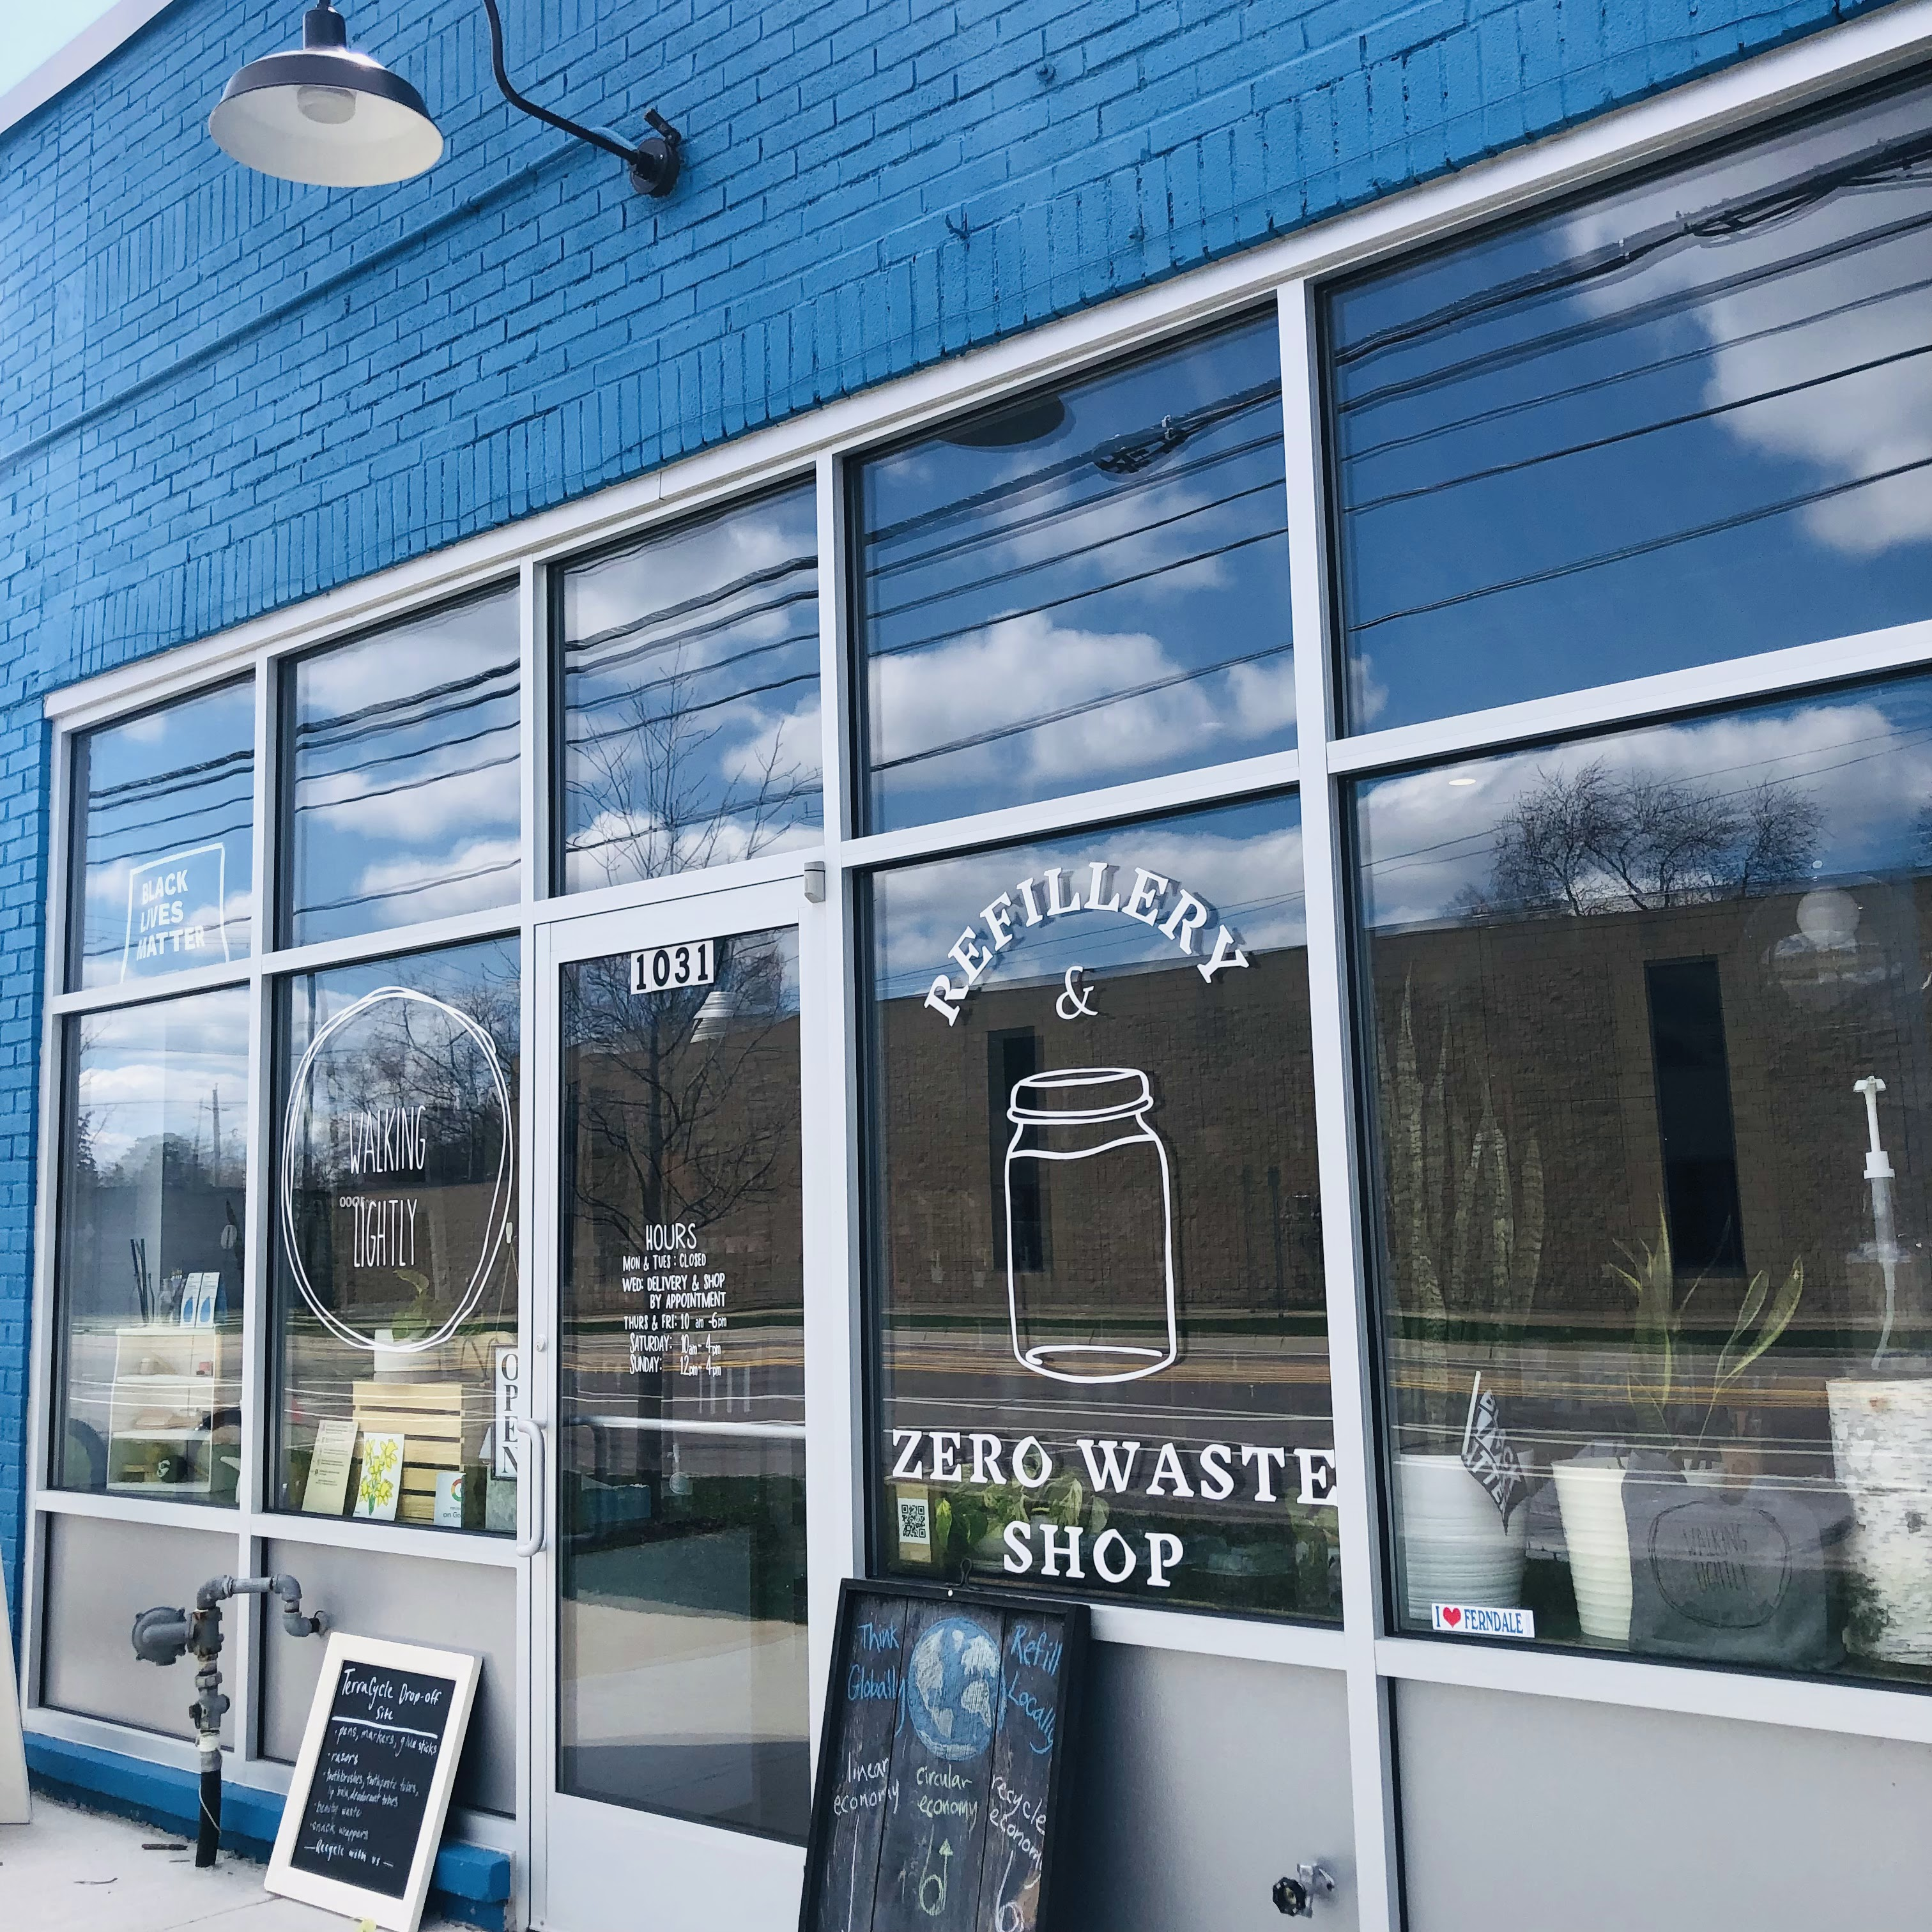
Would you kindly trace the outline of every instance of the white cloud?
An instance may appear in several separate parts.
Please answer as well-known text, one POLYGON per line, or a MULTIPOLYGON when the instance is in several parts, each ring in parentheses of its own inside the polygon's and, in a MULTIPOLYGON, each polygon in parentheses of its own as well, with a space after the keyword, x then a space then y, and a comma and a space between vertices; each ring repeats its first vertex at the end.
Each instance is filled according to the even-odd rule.
POLYGON ((520 854, 520 840, 512 838, 474 840, 448 850, 425 854, 410 853, 388 857, 366 866, 356 881, 356 894, 381 905, 384 923, 401 923, 428 920, 502 903, 516 893, 514 867, 520 854))
MULTIPOLYGON (((514 596, 505 593, 430 616, 302 660, 296 673, 304 722, 364 710, 371 706, 404 700, 436 688, 477 677, 495 667, 517 664, 519 647, 514 596)), ((514 682, 506 686, 514 700, 514 682)))
MULTIPOLYGON (((1687 308, 1684 320, 1712 345, 1701 400, 1708 408, 1732 404, 1925 344, 1924 295, 1900 295, 1813 321, 1816 311, 1884 296, 1920 263, 1907 242, 1847 249, 1823 266, 1746 280, 1753 272, 1863 233, 1888 218, 1883 191, 1844 192, 1805 211, 1798 224, 1778 221, 1719 243, 1678 246, 1649 259, 1636 285, 1624 276, 1583 287, 1579 300, 1600 315, 1676 290, 1693 290, 1722 278, 1740 287, 1687 308)), ((1921 363, 1874 370, 1736 408, 1712 419, 1724 434, 1748 452, 1811 465, 1816 488, 1846 483, 1932 454, 1932 383, 1921 363)), ((1799 518, 1813 540, 1844 555, 1861 558, 1932 539, 1932 482, 1920 471, 1810 505, 1799 518)), ((1712 206, 1798 171, 1809 158, 1790 148, 1736 174, 1718 168, 1694 184, 1674 184, 1669 210, 1712 206)), ((1580 217, 1562 230, 1565 248, 1582 254, 1621 240, 1666 212, 1652 190, 1652 206, 1628 200, 1580 217)))
POLYGON ((1293 674, 1288 656, 1242 668, 1250 676, 1233 685, 1233 701, 1217 702, 1150 633, 1092 632, 1061 626, 1040 612, 1002 620, 958 641, 932 650, 873 661, 874 756, 885 764, 984 733, 1000 734, 944 757, 946 782, 1010 775, 1028 784, 1068 790, 1080 782, 1154 764, 1190 765, 1235 754, 1240 745, 1276 734, 1293 714, 1293 674), (1116 700, 1112 693, 1156 683, 1162 688, 1116 700), (1028 729, 1030 721, 1065 710, 1074 714, 1028 729))
MULTIPOLYGON (((1826 484, 1842 482, 1896 467, 1932 454, 1932 383, 1922 368, 1915 380, 1897 364, 1732 411, 1724 420, 1730 433, 1750 447, 1814 464, 1826 484)), ((1765 340, 1718 350, 1705 399, 1712 405, 1733 401, 1925 344, 1924 298, 1922 294, 1888 301, 1861 311, 1765 340)), ((1932 540, 1932 482, 1919 470, 1808 506, 1802 516, 1808 532, 1821 543, 1847 556, 1871 556, 1899 545, 1932 540)), ((1744 304, 1726 302, 1711 305, 1713 332, 1721 337, 1748 326, 1744 304)))
MULTIPOLYGON (((1218 509, 1216 499, 1192 480, 1150 480, 1064 506, 1057 513, 976 553, 976 568, 983 580, 994 581, 1015 566, 1058 565, 1051 578, 1056 596, 1085 578, 1098 590, 1124 574, 1135 577, 1131 593, 1139 600, 1196 594, 1229 580, 1224 559, 1196 554, 1215 548, 1230 524, 1246 524, 1240 509, 1218 509), (1118 547, 1124 542, 1133 547, 1125 554, 1118 547)), ((1029 581, 1046 580, 1048 572, 1029 573, 1029 581)), ((1209 472, 1222 481, 1226 472, 1209 472)))
MULTIPOLYGON (((592 636, 638 620, 641 616, 716 596, 720 587, 796 558, 815 556, 814 498, 809 489, 651 538, 639 548, 571 572, 566 581, 566 618, 570 636, 592 636)), ((782 634, 792 618, 781 610, 740 618, 729 636, 736 642, 782 634)), ((688 646, 699 663, 723 646, 718 640, 694 639, 688 646)), ((685 616, 680 623, 712 621, 727 605, 685 616)), ((628 650, 637 639, 614 642, 613 650, 628 650)))
POLYGON ((733 718, 733 727, 743 733, 736 742, 724 751, 719 760, 722 775, 728 782, 757 786, 764 784, 769 772, 776 782, 790 787, 818 781, 822 764, 823 729, 820 708, 815 695, 790 712, 779 713, 750 706, 733 718))
POLYGON ((82 1030, 83 1058, 76 1082, 79 1109, 87 1120, 96 1166, 106 1172, 132 1158, 146 1159, 146 1149, 164 1133, 208 1146, 215 1118, 211 1100, 218 1096, 224 1154, 238 1158, 247 1126, 247 1021, 245 993, 235 992, 196 997, 165 1006, 90 1017, 82 1030))
MULTIPOLYGON (((301 788, 297 800, 302 810, 326 815, 332 833, 418 845, 453 830, 513 824, 517 813, 515 770, 508 764, 481 770, 466 763, 438 770, 436 754, 427 749, 419 762, 388 765, 366 773, 351 768, 301 788)), ((461 747, 453 754, 467 761, 474 757, 474 747, 461 747)))
POLYGON ((1244 736, 1256 737, 1271 735, 1294 724, 1296 716, 1294 666, 1292 656, 1286 652, 1279 657, 1233 666, 1228 674, 1234 723, 1244 736))

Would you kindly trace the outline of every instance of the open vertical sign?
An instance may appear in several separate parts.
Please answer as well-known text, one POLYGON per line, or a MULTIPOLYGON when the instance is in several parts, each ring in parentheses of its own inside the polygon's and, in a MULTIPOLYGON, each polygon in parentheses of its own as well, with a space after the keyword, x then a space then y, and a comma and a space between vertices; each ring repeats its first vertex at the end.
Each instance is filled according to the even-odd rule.
POLYGON ((712 984, 716 976, 716 941, 708 939, 699 941, 680 943, 634 952, 632 956, 632 992, 634 994, 670 992, 712 984))

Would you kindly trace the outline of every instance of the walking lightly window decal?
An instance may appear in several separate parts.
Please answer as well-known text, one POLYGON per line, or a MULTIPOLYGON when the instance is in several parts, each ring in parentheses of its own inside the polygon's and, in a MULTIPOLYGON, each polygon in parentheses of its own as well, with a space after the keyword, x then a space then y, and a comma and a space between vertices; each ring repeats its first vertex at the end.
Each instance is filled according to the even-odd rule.
POLYGON ((514 942, 492 940, 471 947, 368 962, 281 982, 279 1027, 284 1070, 278 1162, 276 1269, 282 1390, 278 1506, 310 1515, 354 1515, 434 1527, 513 1532, 518 1513, 516 1470, 497 1388, 518 1338, 514 1189, 518 965, 514 942))
POLYGON ((893 1571, 1149 1594, 1150 1600, 1328 1617, 1335 1612, 1334 1469, 1317 1214, 1298 808, 1286 798, 900 869, 874 879, 875 1303, 880 1323, 880 1563, 893 1571))

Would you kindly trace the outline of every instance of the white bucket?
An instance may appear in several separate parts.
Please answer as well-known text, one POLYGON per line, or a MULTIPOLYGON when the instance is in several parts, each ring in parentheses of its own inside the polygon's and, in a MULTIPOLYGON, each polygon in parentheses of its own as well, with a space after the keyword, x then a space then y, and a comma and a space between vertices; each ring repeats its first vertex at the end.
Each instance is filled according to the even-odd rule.
POLYGON ((1856 1618, 1847 1636, 1852 1648, 1880 1660, 1923 1666, 1932 1663, 1932 1380, 1844 1378, 1826 1384, 1838 1478, 1853 1504, 1854 1525, 1848 1548, 1850 1564, 1865 1587, 1872 1630, 1856 1618))
POLYGON ((1525 1562, 1527 1508, 1520 1502, 1507 1527, 1491 1498, 1456 1454, 1401 1454, 1396 1461, 1401 1564, 1408 1619, 1429 1624, 1433 1605, 1438 1603, 1506 1608, 1519 1606, 1525 1562))
POLYGON ((1584 1636, 1592 1643, 1627 1649, 1632 1610, 1632 1586, 1628 1528, 1621 1495, 1624 1470, 1618 1462, 1594 1458, 1575 1458, 1552 1465, 1580 1620, 1584 1636))

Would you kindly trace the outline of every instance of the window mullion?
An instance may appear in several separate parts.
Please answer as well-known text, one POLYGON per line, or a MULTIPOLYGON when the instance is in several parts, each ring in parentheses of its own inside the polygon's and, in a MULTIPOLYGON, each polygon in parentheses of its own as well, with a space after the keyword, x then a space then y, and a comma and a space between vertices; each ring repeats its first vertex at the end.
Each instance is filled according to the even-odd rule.
POLYGON ((801 909, 800 959, 815 953, 818 970, 801 990, 819 1009, 816 1023, 807 1004, 801 1099, 806 1123, 805 1354, 808 1467, 813 1474, 807 1519, 809 1736, 815 1754, 842 1579, 865 1574, 865 1444, 857 1178, 860 1169, 855 933, 850 914, 851 887, 840 856, 857 822, 850 752, 851 700, 845 496, 838 461, 828 454, 817 465, 817 509, 822 761, 827 882, 823 905, 801 909))
POLYGON ((520 569, 518 595, 520 652, 519 760, 521 800, 521 898, 525 903, 548 897, 553 887, 551 870, 550 650, 548 569, 526 559, 520 569))
POLYGON ((1334 725, 1319 383, 1310 284, 1296 281, 1279 293, 1286 464, 1318 1172, 1343 1585, 1342 1601, 1358 1925, 1394 1932, 1401 1919, 1389 1685, 1378 1674, 1375 1644, 1384 1626, 1375 1439, 1354 1133, 1340 826, 1327 752, 1334 725))

